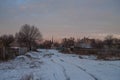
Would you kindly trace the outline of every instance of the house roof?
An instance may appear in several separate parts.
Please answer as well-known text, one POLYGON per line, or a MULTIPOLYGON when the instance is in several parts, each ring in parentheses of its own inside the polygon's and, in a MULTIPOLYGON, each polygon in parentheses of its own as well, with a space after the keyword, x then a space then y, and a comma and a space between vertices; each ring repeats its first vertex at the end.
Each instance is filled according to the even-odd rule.
POLYGON ((16 41, 15 41, 9 45, 12 47, 20 47, 19 43, 16 41))

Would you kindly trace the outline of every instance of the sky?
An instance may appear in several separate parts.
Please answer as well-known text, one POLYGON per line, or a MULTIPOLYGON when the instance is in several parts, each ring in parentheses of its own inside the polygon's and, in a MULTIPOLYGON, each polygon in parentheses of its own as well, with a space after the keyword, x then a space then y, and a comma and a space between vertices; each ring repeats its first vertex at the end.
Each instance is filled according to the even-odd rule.
POLYGON ((105 36, 109 34, 115 34, 115 35, 120 37, 119 35, 120 33, 120 0, 0 0, 0 35, 5 34, 14 34, 19 31, 20 27, 25 24, 29 24, 38 27, 42 34, 44 38, 51 38, 52 36, 56 39, 60 39, 66 37, 73 37, 80 38, 84 36, 89 37, 95 37, 99 38, 105 36))

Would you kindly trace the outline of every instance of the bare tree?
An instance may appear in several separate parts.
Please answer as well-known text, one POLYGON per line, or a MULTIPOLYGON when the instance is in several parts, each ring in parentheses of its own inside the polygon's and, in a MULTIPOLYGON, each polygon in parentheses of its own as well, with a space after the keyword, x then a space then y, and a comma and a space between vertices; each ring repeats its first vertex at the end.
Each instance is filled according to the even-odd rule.
POLYGON ((1 43, 2 45, 3 51, 2 55, 4 60, 6 58, 7 50, 8 47, 10 47, 10 45, 14 40, 14 39, 13 35, 2 35, 0 38, 1 43))
POLYGON ((72 38, 64 38, 62 41, 63 48, 64 47, 69 48, 73 46, 74 46, 75 43, 75 39, 71 37, 72 38))
POLYGON ((0 38, 0 39, 2 42, 3 46, 8 47, 10 46, 10 42, 11 44, 14 40, 14 39, 13 35, 2 35, 0 38))
POLYGON ((19 42, 21 46, 25 46, 28 47, 29 50, 32 50, 36 45, 36 40, 38 40, 42 39, 42 36, 38 28, 34 26, 31 26, 27 24, 26 24, 24 25, 23 25, 18 33, 16 33, 16 37, 18 42, 19 42))
POLYGON ((113 43, 113 38, 114 40, 113 35, 108 35, 105 37, 105 41, 104 39, 105 44, 109 47, 107 48, 111 48, 113 43))
POLYGON ((49 49, 50 49, 52 45, 52 41, 50 40, 45 40, 42 44, 44 48, 49 49))

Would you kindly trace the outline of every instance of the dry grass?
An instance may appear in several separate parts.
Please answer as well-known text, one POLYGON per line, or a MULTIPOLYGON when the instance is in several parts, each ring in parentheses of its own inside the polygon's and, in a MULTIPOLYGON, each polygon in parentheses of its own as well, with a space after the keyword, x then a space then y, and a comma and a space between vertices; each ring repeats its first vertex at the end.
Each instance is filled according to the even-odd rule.
MULTIPOLYGON (((100 60, 120 60, 120 51, 118 50, 107 50, 103 49, 105 50, 99 49, 81 49, 77 50, 75 49, 71 52, 77 54, 78 55, 93 55, 97 56, 97 59, 100 60)), ((66 53, 70 54, 71 53, 70 51, 65 49, 66 50, 61 51, 62 53, 66 53)))

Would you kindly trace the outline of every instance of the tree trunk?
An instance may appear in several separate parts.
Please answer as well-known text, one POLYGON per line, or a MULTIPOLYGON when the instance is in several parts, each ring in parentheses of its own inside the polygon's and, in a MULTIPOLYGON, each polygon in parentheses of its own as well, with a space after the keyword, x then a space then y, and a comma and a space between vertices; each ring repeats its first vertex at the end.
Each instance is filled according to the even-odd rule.
POLYGON ((3 47, 3 60, 5 60, 6 56, 6 49, 7 48, 3 47))

